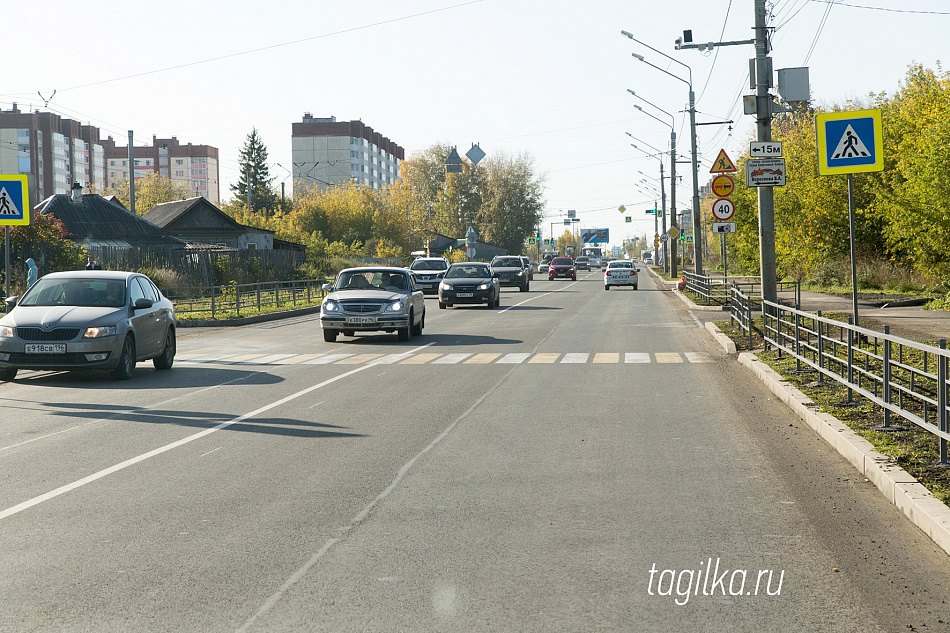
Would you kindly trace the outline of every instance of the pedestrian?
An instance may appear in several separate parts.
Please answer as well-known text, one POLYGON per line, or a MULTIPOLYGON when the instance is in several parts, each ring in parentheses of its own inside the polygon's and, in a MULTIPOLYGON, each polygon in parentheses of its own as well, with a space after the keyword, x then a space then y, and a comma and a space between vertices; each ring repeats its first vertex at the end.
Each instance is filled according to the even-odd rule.
POLYGON ((27 268, 27 284, 28 288, 34 284, 38 278, 38 268, 35 262, 31 257, 24 261, 27 268))
POLYGON ((85 267, 86 270, 101 270, 102 268, 98 261, 97 261, 91 256, 89 256, 87 263, 85 267))

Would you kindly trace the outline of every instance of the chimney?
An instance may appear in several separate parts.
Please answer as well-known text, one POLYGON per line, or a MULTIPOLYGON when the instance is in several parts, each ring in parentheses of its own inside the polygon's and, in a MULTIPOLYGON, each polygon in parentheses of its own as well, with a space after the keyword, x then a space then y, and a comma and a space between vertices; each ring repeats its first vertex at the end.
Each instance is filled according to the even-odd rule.
POLYGON ((78 181, 73 183, 72 188, 72 192, 71 197, 72 201, 77 202, 82 202, 82 194, 83 187, 78 181))

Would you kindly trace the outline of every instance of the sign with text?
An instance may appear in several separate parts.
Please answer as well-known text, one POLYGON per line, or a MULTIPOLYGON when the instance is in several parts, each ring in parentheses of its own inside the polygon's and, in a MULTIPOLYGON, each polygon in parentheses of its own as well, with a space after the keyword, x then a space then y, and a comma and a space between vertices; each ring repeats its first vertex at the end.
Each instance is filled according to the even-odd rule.
POLYGON ((762 159, 750 160, 745 163, 746 179, 746 186, 750 187, 773 186, 784 186, 786 183, 786 167, 784 158, 777 158, 773 159, 762 159))

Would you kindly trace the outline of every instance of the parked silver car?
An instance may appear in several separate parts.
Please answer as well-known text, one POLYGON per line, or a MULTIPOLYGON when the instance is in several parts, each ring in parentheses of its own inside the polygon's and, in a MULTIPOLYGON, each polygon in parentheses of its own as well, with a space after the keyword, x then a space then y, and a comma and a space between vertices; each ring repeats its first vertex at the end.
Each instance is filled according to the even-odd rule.
POLYGON ((424 294, 417 286, 413 275, 408 269, 385 267, 363 267, 342 270, 337 276, 333 284, 324 284, 324 290, 328 292, 322 304, 320 320, 325 342, 335 342, 339 334, 352 336, 359 332, 383 331, 388 333, 397 332, 399 341, 408 341, 412 335, 421 335, 424 326, 425 314, 424 294))
POLYGON ((137 362, 152 359, 156 369, 165 370, 172 367, 176 349, 176 319, 173 305, 146 275, 128 272, 83 270, 49 274, 38 280, 20 297, 11 297, 6 303, 16 306, 0 320, 0 380, 13 380, 19 369, 48 370, 109 370, 116 379, 130 379, 137 362))

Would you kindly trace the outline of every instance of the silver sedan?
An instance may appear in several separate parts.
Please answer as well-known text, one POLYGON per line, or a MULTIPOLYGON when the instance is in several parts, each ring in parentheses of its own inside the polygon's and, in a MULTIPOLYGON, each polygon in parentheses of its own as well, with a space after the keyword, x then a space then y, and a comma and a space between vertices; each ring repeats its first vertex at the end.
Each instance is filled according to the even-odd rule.
POLYGON ((19 369, 48 370, 108 370, 118 379, 130 379, 137 362, 152 359, 156 370, 171 369, 176 351, 176 319, 173 305, 146 275, 128 272, 83 270, 49 274, 38 280, 20 297, 12 297, 6 301, 15 308, 0 320, 0 380, 13 380, 19 369))

